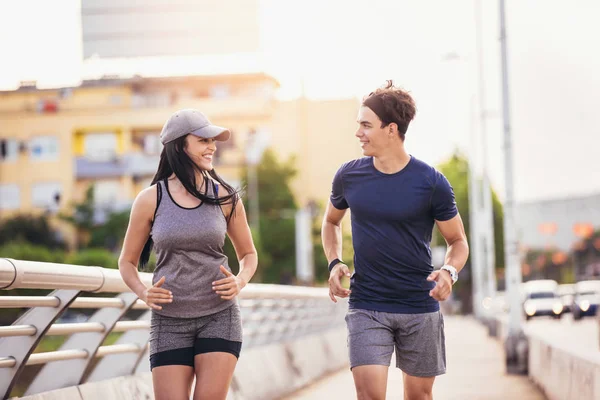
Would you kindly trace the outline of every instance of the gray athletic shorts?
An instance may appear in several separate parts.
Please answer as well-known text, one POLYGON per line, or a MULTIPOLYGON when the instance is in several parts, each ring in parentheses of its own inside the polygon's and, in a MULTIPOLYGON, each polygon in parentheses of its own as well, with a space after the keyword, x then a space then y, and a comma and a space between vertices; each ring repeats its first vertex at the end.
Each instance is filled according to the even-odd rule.
POLYGON ((445 339, 443 317, 440 311, 431 313, 411 314, 398 314, 359 309, 350 309, 346 316, 346 320, 348 331, 348 345, 351 368, 364 365, 390 365, 392 353, 396 350, 396 366, 408 375, 420 377, 430 377, 444 374, 446 370, 445 339))
POLYGON ((177 318, 160 315, 155 312, 152 313, 150 332, 150 360, 151 368, 168 365, 183 365, 194 366, 194 357, 199 354, 213 352, 227 352, 239 358, 242 342, 242 325, 240 307, 236 304, 226 309, 210 315, 194 318, 177 318))

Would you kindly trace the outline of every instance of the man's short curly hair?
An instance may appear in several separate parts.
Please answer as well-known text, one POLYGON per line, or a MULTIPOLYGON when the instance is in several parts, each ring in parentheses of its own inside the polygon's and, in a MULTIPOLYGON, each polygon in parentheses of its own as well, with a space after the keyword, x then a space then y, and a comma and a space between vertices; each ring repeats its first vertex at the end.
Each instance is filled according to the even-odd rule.
POLYGON ((362 105, 368 107, 379 117, 382 122, 382 128, 392 123, 396 122, 401 139, 404 140, 406 132, 410 123, 414 118, 416 113, 416 106, 414 101, 408 92, 394 86, 392 80, 388 80, 385 85, 366 96, 363 99, 362 105))

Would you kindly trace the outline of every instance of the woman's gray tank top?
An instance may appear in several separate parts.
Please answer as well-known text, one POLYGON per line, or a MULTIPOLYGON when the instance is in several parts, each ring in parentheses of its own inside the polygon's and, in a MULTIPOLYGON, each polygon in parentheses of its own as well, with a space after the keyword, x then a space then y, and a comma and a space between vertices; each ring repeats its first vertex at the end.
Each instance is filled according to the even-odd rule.
MULTIPOLYGON (((227 223, 220 206, 204 203, 194 208, 181 207, 172 199, 166 180, 157 182, 158 202, 151 233, 157 258, 156 268, 153 275, 153 285, 164 275, 165 281, 162 287, 173 292, 173 302, 169 304, 161 304, 162 310, 156 312, 161 315, 182 318, 194 318, 219 312, 235 304, 237 299, 223 300, 212 289, 212 282, 226 277, 220 270, 220 264, 229 270, 228 260, 223 251, 227 227, 227 223)), ((209 196, 214 196, 213 183, 209 181, 207 192, 209 196)), ((214 188, 218 191, 216 184, 214 188)))

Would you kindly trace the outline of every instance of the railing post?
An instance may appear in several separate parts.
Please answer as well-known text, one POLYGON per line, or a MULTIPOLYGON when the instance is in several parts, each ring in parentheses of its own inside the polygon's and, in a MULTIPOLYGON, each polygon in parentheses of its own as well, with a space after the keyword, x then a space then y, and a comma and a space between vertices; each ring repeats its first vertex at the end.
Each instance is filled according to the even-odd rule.
POLYGON ((112 330, 115 324, 134 304, 137 299, 136 295, 132 293, 123 293, 118 296, 123 302, 123 307, 119 308, 106 308, 98 310, 89 320, 89 322, 97 322, 103 324, 105 328, 103 332, 94 332, 76 333, 70 336, 65 343, 61 346, 60 350, 81 349, 87 351, 88 355, 86 359, 76 359, 52 362, 45 365, 36 377, 27 390, 26 395, 30 395, 52 390, 80 384, 89 372, 97 350, 112 330))
POLYGON ((7 355, 15 360, 15 365, 10 368, 0 368, 0 395, 7 399, 18 378, 26 364, 28 358, 35 349, 46 332, 53 323, 79 294, 80 290, 56 290, 47 296, 59 299, 59 305, 56 307, 37 307, 29 309, 26 313, 13 323, 13 325, 30 325, 36 327, 36 333, 31 336, 22 336, 8 337, 0 339, 0 355, 7 355))
MULTIPOLYGON (((94 382, 122 376, 131 375, 135 373, 142 358, 146 353, 146 349, 149 339, 149 330, 135 330, 127 332, 120 337, 116 344, 137 344, 140 348, 140 353, 117 354, 106 356, 99 361, 94 369, 84 382, 94 382)), ((146 311, 137 321, 149 321, 151 318, 151 311, 146 311)))

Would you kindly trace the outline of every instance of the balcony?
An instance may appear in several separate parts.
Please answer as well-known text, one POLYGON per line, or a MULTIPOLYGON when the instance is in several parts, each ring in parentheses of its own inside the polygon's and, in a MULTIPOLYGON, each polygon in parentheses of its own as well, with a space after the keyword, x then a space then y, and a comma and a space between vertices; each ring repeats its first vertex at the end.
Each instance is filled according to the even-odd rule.
POLYGON ((131 153, 104 160, 97 160, 86 157, 76 157, 75 162, 75 175, 77 179, 85 179, 104 178, 126 176, 146 176, 153 175, 156 171, 159 161, 159 155, 149 155, 141 153, 131 153))
MULTIPOLYGON (((129 153, 124 155, 116 156, 111 159, 103 160, 97 160, 84 156, 75 158, 75 175, 76 179, 88 179, 111 178, 125 176, 144 177, 153 176, 156 172, 159 162, 159 156, 140 153, 129 153)), ((243 155, 238 149, 232 148, 217 152, 218 156, 214 161, 215 168, 224 167, 241 167, 243 155)))

